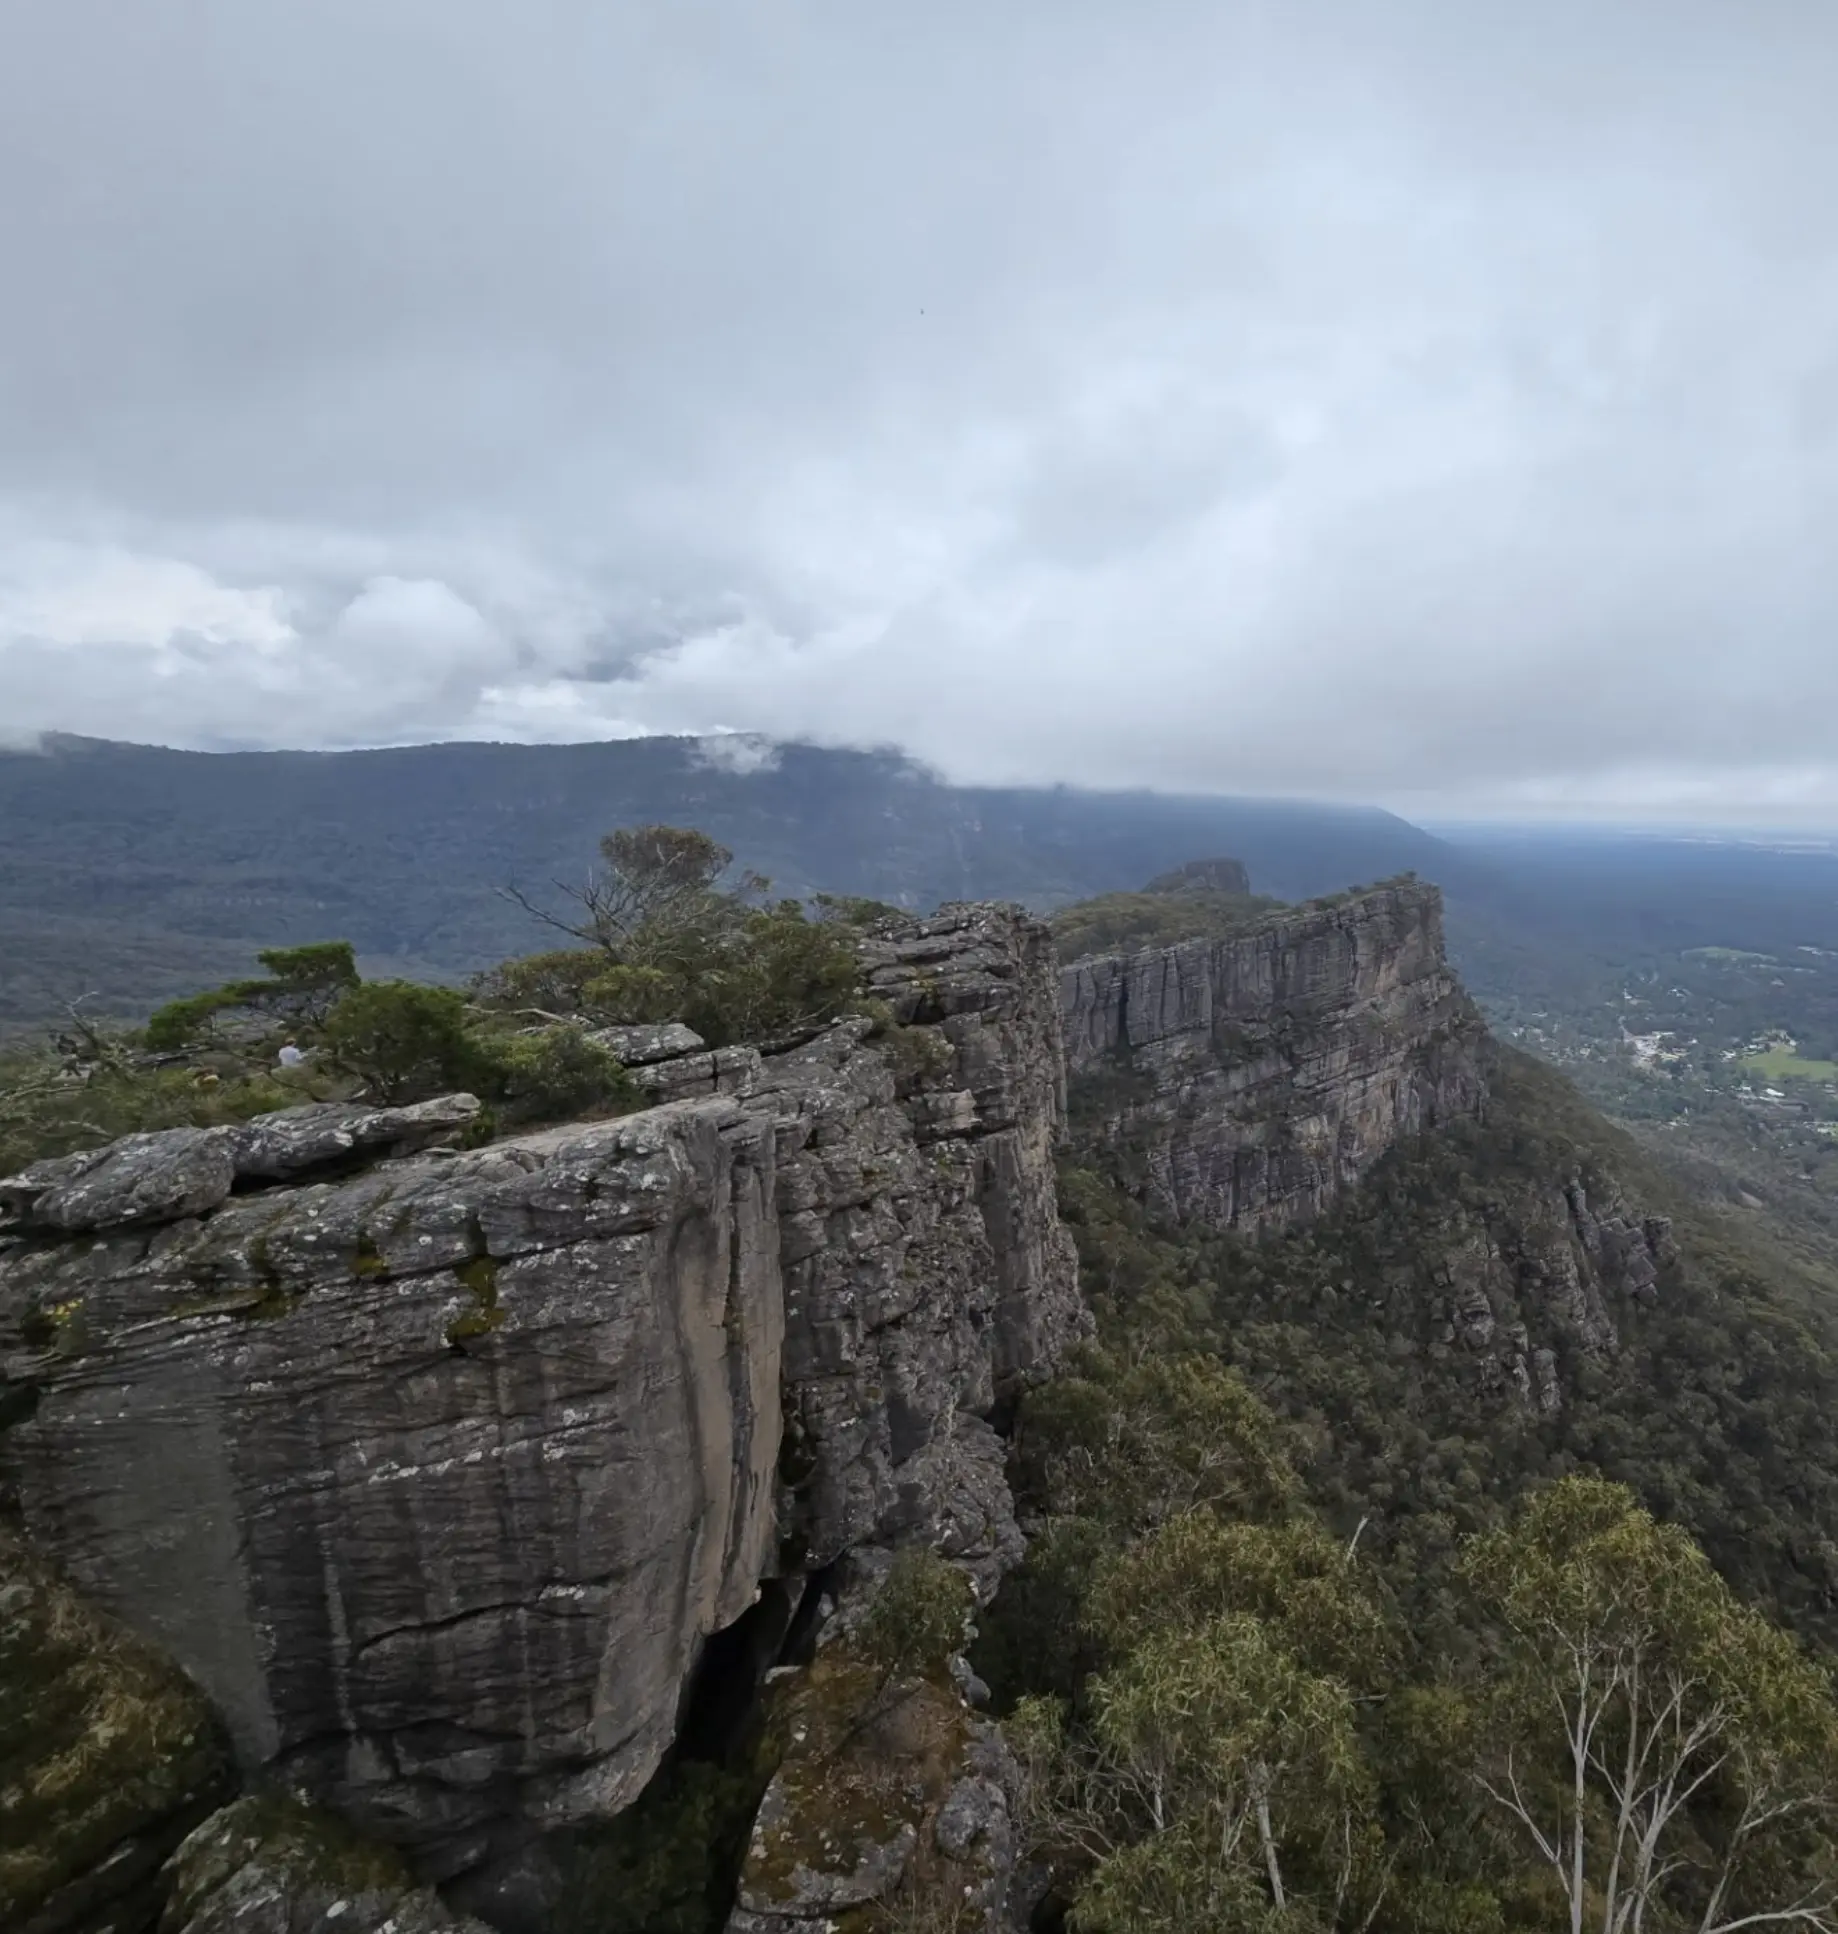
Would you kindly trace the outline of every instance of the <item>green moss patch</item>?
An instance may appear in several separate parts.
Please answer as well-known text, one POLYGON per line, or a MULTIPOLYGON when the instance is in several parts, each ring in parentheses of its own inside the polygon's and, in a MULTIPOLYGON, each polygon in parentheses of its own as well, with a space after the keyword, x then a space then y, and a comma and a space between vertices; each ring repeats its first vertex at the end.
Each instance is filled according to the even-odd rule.
POLYGON ((455 1274, 470 1295, 471 1305, 448 1324, 445 1334, 449 1345, 455 1345, 492 1333, 503 1325, 506 1316, 498 1297, 498 1264, 489 1256, 479 1256, 459 1267, 455 1274))
POLYGON ((201 1695, 175 1664, 86 1605, 11 1533, 0 1527, 0 1796, 0 1926, 21 1927, 62 1890, 86 1882, 123 1843, 145 1842, 158 1852, 175 1843, 230 1787, 230 1762, 226 1743, 201 1695))
MULTIPOLYGON (((969 1739, 969 1717, 946 1676, 889 1682, 881 1669, 857 1657, 847 1642, 826 1649, 784 1698, 773 1722, 786 1750, 774 1795, 756 1830, 745 1883, 751 1897, 789 1904, 799 1898, 802 1875, 841 1875, 855 1872, 865 1859, 912 1828, 917 1836, 918 1860, 930 1846, 923 1826, 959 1774, 969 1739)), ((858 1922, 863 1929, 878 1925, 877 1909, 865 1909, 858 1922)))

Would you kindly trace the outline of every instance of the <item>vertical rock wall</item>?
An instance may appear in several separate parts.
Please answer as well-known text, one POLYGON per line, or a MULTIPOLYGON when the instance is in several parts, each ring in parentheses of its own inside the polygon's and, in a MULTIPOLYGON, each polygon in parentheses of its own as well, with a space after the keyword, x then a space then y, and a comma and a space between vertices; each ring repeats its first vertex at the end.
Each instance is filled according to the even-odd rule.
POLYGON ((152 1228, 22 1246, 5 1262, 8 1294, 63 1315, 33 1416, 11 1432, 8 1450, 30 1532, 95 1600, 165 1646, 212 1695, 247 1767, 272 1767, 327 1796, 364 1826, 419 1846, 440 1872, 479 1858, 491 1823, 507 1814, 542 1823, 624 1804, 642 1787, 673 1734, 676 1698, 702 1637, 745 1610, 772 1551, 781 1344, 771 1124, 718 1100, 521 1139, 488 1149, 381 1164, 347 1181, 237 1195, 210 1214, 152 1228))
POLYGON ((1253 1231, 1307 1221, 1396 1141, 1442 1121, 1478 1112, 1484 1100, 1478 1018, 1445 959, 1438 889, 1408 880, 1278 916, 1240 935, 1076 962, 1062 972, 1062 1003, 1068 1062, 1081 1129, 1126 1149, 1140 1164, 1144 1191, 1160 1209, 1179 1218, 1253 1231))
POLYGON ((32 1536, 93 1599, 178 1658, 225 1716, 245 1769, 276 1771, 443 1877, 499 1857, 541 1829, 610 1814, 635 1797, 669 1746, 701 1643, 752 1605, 763 1577, 823 1565, 855 1546, 922 1536, 960 1558, 985 1592, 1019 1551, 992 1414, 1003 1392, 1045 1371, 1082 1322, 1072 1253, 1053 1206, 1062 1063, 1054 966, 1044 930, 1011 910, 964 907, 874 944, 870 978, 898 1022, 848 1021, 787 1054, 700 1053, 692 1039, 642 1072, 666 1103, 631 1117, 523 1136, 469 1152, 419 1145, 473 1112, 459 1097, 417 1115, 307 1108, 242 1129, 149 1135, 0 1184, 0 1360, 32 1411, 6 1434, 3 1458, 32 1536))

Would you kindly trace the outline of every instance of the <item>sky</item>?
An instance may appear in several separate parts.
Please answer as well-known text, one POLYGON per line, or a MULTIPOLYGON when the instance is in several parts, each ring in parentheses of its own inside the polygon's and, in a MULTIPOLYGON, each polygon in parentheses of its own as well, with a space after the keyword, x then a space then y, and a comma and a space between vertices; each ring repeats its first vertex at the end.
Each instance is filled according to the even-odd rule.
POLYGON ((735 732, 905 748, 954 778, 1346 797, 1427 813, 1838 824, 1838 153, 1828 135, 1838 13, 1803 0, 1312 0, 1308 6, 1229 0, 724 0, 0 0, 0 740, 57 730, 205 748, 735 732))

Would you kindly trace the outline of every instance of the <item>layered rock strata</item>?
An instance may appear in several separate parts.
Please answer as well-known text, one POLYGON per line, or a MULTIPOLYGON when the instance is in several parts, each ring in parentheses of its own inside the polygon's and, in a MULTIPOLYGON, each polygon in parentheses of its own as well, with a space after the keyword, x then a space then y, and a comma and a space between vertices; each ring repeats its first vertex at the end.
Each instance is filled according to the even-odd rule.
POLYGON ((872 943, 868 979, 893 1022, 848 1021, 780 1055, 662 1041, 641 1075, 667 1102, 638 1114, 465 1149, 419 1145, 463 1129, 473 1108, 457 1097, 386 1129, 308 1108, 241 1129, 149 1136, 0 1184, 0 1350, 33 1409, 6 1437, 5 1458, 30 1531, 95 1601, 171 1651, 224 1713, 244 1768, 279 1775, 448 1877, 503 1853, 536 1831, 612 1813, 635 1797, 667 1750, 702 1641, 749 1609, 763 1578, 812 1570, 861 1545, 923 1537, 960 1560, 985 1593, 1020 1549, 991 1417, 1004 1392, 1044 1373, 1083 1322, 1071 1249, 1055 1213, 1052 1162, 1063 1080, 1053 958, 1044 930, 1011 910, 963 907, 872 943))
POLYGON ((1438 889, 1408 879, 1273 917, 1243 934, 1079 961, 1062 970, 1062 1015, 1078 1113, 1086 1130, 1128 1150, 1140 1167, 1142 1191, 1160 1210, 1177 1218, 1255 1232, 1303 1222, 1318 1214, 1396 1141, 1445 1121, 1476 1114, 1484 1102, 1480 1022, 1445 959, 1438 889))

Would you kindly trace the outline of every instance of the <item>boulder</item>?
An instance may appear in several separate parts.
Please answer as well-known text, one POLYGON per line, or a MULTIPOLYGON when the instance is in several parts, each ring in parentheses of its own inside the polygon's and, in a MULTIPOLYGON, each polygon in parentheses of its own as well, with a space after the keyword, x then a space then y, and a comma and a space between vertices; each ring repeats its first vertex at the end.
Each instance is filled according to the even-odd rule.
POLYGON ((483 1923, 448 1908, 430 1888, 419 1885, 398 1855, 355 1834, 339 1819, 283 1793, 245 1796, 202 1824, 180 1846, 163 1877, 168 1894, 158 1934, 491 1934, 483 1923))
POLYGON ((229 1197, 235 1178, 234 1141, 231 1129, 183 1127, 128 1136, 103 1148, 42 1162, 0 1182, 0 1201, 14 1221, 68 1233, 174 1221, 212 1209, 229 1197))
POLYGON ((627 1068, 647 1066, 697 1052, 705 1047, 704 1039, 679 1021, 611 1026, 592 1031, 588 1038, 612 1054, 627 1068))

